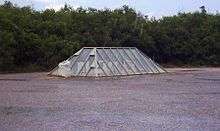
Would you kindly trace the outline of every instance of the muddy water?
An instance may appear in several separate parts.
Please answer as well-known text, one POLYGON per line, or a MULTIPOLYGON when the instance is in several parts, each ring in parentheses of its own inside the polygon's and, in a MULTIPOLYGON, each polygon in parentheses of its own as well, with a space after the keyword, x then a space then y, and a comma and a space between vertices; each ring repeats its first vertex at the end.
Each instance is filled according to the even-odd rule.
POLYGON ((76 130, 133 130, 198 130, 203 131, 211 130, 216 131, 220 130, 220 68, 182 69, 168 69, 170 73, 157 75, 148 75, 113 78, 87 79, 83 78, 74 78, 68 79, 47 77, 46 73, 4 74, 0 76, 0 131, 28 131, 32 130, 37 131, 58 131, 65 130, 69 131, 76 130))

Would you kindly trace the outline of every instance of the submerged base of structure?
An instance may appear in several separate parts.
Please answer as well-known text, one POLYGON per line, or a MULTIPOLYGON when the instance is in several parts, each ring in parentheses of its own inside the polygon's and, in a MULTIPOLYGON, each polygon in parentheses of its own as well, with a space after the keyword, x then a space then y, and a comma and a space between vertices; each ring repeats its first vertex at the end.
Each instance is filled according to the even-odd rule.
POLYGON ((72 56, 66 60, 62 62, 54 69, 48 74, 50 75, 66 77, 76 77, 80 76, 83 77, 90 76, 94 77, 105 76, 118 76, 135 75, 146 74, 165 73, 166 71, 159 65, 153 61, 136 48, 134 47, 84 47, 72 56))

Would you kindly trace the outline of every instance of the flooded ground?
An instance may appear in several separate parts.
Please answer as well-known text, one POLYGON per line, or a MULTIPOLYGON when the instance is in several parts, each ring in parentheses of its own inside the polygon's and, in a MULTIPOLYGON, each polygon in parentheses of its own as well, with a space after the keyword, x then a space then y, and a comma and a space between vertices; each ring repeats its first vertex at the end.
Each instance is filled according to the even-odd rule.
POLYGON ((78 130, 110 130, 130 131, 141 130, 179 130, 206 131, 210 130, 215 131, 220 131, 220 68, 201 68, 185 69, 167 69, 171 73, 156 75, 144 75, 127 77, 94 79, 74 78, 68 79, 47 77, 46 73, 4 74, 0 75, 0 131, 61 131, 65 130, 69 131, 78 130))

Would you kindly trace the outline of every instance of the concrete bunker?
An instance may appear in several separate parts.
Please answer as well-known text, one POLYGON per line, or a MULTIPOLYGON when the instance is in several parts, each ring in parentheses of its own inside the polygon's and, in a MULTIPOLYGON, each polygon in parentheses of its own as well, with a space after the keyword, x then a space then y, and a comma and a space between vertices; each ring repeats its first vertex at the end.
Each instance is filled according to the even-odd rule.
POLYGON ((149 74, 166 73, 165 69, 151 59, 135 47, 84 47, 76 53, 63 62, 59 63, 59 65, 50 72, 49 75, 58 76, 69 77, 88 76, 92 77, 107 76, 124 76, 129 75, 146 74, 151 73, 149 74))

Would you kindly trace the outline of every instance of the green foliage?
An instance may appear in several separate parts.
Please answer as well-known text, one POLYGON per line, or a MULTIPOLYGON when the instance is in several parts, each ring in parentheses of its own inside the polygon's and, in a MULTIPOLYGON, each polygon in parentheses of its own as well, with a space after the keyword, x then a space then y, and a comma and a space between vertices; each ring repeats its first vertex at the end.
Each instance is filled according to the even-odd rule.
POLYGON ((200 66, 204 65, 213 66, 220 66, 220 15, 207 13, 204 6, 200 7, 201 11, 192 13, 180 13, 174 16, 164 17, 158 20, 150 19, 138 13, 128 6, 124 6, 118 9, 112 10, 107 9, 99 10, 92 8, 84 9, 82 8, 74 9, 67 5, 59 11, 55 11, 52 9, 48 9, 44 11, 36 11, 29 7, 16 7, 10 2, 4 2, 6 3, 0 6, 0 71, 18 70, 16 69, 29 70, 50 69, 57 65, 59 62, 67 58, 84 46, 134 46, 138 48, 155 60, 165 65, 167 64, 178 65, 193 65, 200 66))

